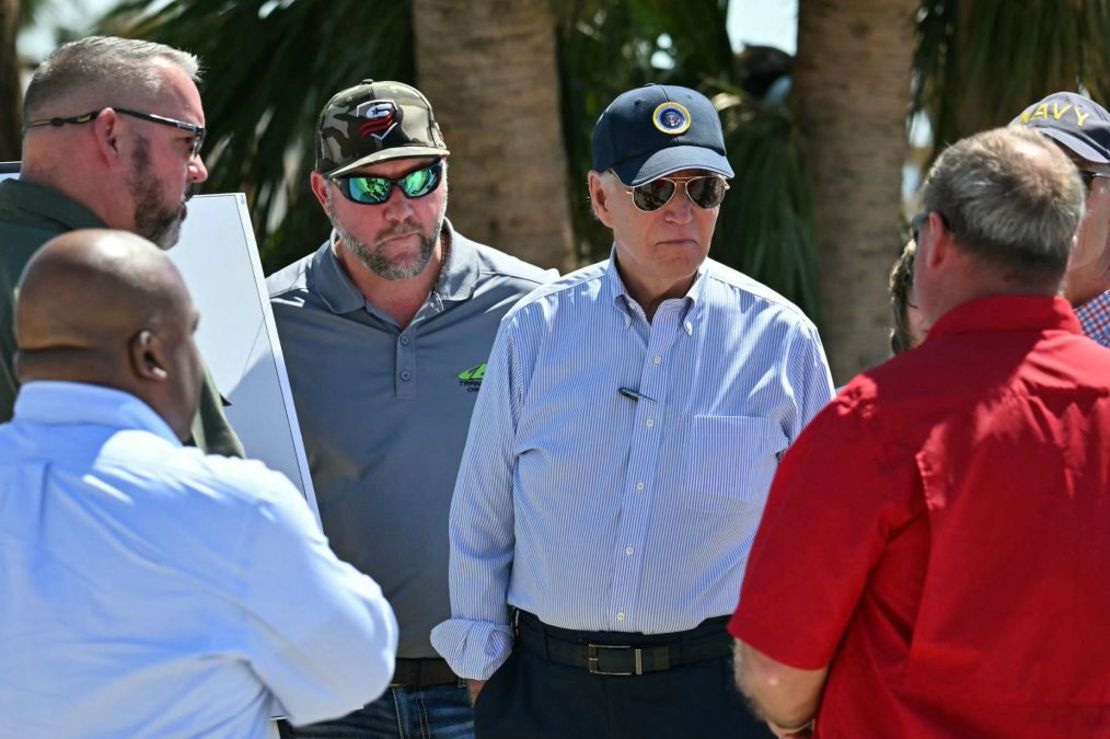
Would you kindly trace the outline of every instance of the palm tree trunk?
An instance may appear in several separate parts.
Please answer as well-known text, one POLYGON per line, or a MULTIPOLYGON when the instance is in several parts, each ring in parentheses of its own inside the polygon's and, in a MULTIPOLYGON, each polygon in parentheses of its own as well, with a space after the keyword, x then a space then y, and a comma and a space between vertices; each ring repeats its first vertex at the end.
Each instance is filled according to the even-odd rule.
POLYGON ((900 247, 899 220, 903 166, 907 156, 906 117, 910 95, 910 77, 914 47, 913 20, 917 0, 800 0, 799 9, 798 53, 795 68, 795 88, 804 149, 812 178, 819 256, 824 340, 834 377, 839 383, 887 357, 889 321, 887 275, 900 247))
POLYGON ((449 216, 463 234, 539 265, 566 268, 572 265, 573 244, 566 190, 567 166, 560 117, 554 22, 548 0, 412 0, 418 85, 431 101, 451 154, 449 216))
POLYGON ((21 157, 20 114, 22 100, 19 59, 16 44, 20 13, 19 0, 0 0, 0 161, 16 161, 21 157))

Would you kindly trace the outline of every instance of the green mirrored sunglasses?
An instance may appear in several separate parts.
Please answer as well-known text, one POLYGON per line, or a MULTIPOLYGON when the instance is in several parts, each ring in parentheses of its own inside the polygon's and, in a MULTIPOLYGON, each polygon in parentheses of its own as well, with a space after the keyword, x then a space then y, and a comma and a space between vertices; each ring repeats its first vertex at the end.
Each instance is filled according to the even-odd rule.
POLYGON ((340 190, 347 199, 359 204, 374 205, 385 203, 390 197, 394 186, 398 186, 403 194, 410 199, 421 198, 431 193, 437 188, 442 177, 443 163, 441 159, 433 163, 410 172, 396 179, 378 176, 350 175, 335 178, 340 190))

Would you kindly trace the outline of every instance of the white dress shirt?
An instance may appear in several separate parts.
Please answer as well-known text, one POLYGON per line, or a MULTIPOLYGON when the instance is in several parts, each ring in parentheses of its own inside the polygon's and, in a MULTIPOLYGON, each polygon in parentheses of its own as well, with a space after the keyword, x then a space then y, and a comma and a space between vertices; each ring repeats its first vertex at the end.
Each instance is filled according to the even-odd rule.
POLYGON ((296 724, 340 716, 379 696, 391 678, 397 639, 395 618, 375 582, 335 558, 302 497, 287 479, 256 462, 213 456, 182 446, 165 422, 138 398, 116 390, 74 383, 30 382, 20 389, 13 421, 0 427, 0 737, 262 737, 270 733, 269 717, 283 712, 296 724))

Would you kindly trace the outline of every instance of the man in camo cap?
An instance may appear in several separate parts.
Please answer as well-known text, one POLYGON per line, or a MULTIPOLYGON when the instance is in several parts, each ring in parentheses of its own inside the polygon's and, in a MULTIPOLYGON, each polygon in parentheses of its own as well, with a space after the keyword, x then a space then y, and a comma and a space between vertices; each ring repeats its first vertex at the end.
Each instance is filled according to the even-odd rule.
POLYGON ((324 526, 336 554, 379 581, 398 618, 401 632, 394 683, 384 697, 340 721, 295 729, 295 736, 471 736, 472 722, 466 689, 429 643, 430 627, 448 617, 448 509, 474 401, 501 315, 523 295, 555 276, 457 233, 446 218, 448 150, 427 99, 410 85, 366 80, 333 96, 320 115, 312 189, 333 225, 332 235, 319 249, 269 278, 268 284, 324 526))

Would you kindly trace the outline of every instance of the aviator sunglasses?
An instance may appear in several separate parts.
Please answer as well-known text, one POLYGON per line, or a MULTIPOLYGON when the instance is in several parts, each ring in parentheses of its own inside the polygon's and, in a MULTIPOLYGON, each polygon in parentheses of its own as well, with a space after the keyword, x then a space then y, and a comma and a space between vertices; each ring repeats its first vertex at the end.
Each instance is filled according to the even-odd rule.
POLYGON ((676 179, 661 177, 626 190, 631 196, 636 209, 646 212, 656 211, 671 201, 680 184, 684 189, 687 197, 696 205, 704 209, 711 209, 721 204, 729 187, 724 177, 717 175, 706 175, 682 179, 676 179))
POLYGON ((381 176, 349 175, 334 178, 344 196, 353 202, 361 204, 374 205, 385 203, 390 197, 394 186, 398 186, 403 194, 410 199, 422 198, 436 189, 442 177, 442 160, 438 160, 429 165, 415 170, 395 179, 381 176))

